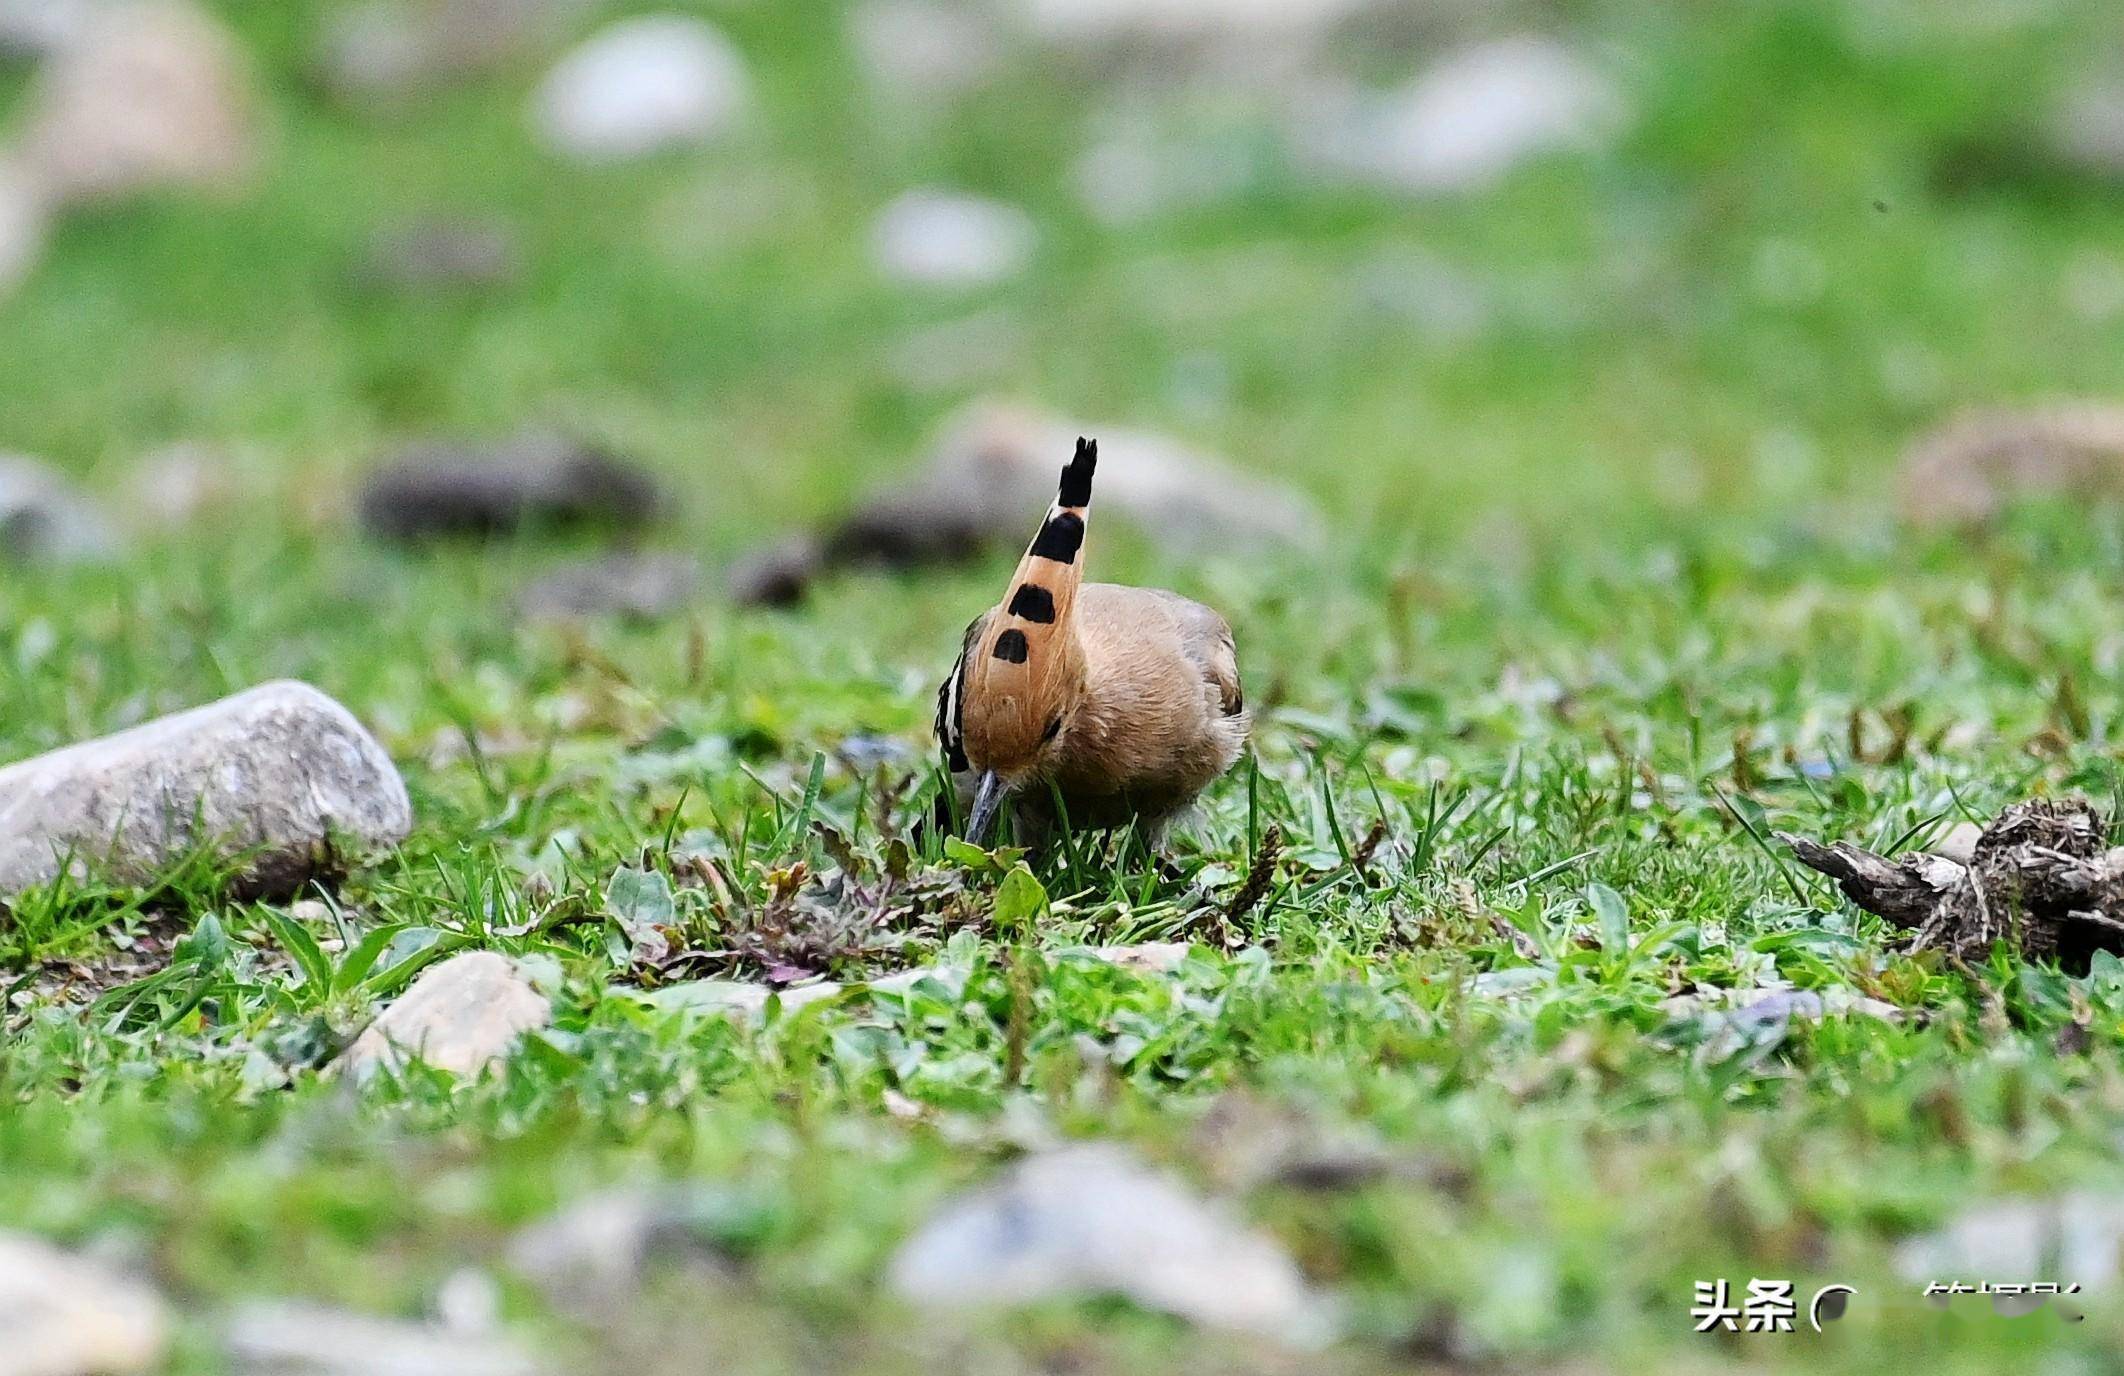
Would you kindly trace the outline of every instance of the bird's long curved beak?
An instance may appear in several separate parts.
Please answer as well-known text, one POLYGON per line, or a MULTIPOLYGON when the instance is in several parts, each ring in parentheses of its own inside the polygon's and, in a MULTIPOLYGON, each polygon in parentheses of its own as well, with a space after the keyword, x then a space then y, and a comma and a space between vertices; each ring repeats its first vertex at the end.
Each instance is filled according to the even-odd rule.
POLYGON ((981 773, 974 796, 967 834, 969 840, 984 846, 1007 792, 1004 782, 994 770, 981 773))

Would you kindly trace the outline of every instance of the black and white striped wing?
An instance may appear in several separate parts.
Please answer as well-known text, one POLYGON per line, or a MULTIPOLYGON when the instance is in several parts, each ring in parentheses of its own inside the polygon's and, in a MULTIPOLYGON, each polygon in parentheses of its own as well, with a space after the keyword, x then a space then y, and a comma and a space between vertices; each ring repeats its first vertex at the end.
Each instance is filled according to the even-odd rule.
POLYGON ((963 638, 961 651, 949 674, 939 688, 935 730, 945 767, 952 774, 963 774, 971 768, 965 753, 963 723, 968 660, 992 612, 985 612, 970 624, 963 638))

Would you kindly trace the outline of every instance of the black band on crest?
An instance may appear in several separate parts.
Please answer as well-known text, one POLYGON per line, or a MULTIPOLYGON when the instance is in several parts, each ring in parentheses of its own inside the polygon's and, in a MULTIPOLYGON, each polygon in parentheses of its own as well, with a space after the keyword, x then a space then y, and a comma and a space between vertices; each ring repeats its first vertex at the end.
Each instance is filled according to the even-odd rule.
POLYGON ((1030 555, 1066 564, 1074 564, 1086 531, 1082 519, 1072 512, 1065 511, 1047 520, 1042 526, 1029 551, 1030 555))
POLYGON ((1040 624, 1052 624, 1056 619, 1056 609, 1052 594, 1047 588, 1028 583, 1017 586, 1007 610, 1009 615, 1040 624))

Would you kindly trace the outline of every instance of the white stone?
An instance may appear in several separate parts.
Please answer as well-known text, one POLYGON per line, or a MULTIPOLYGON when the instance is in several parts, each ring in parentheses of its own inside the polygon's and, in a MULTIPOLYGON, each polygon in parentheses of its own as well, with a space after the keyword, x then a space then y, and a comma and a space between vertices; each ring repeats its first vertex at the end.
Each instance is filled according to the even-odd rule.
POLYGON ((1521 37, 1488 43, 1452 55, 1402 89, 1384 96, 1344 96, 1300 131, 1304 150, 1323 170, 1393 191, 1418 194, 1471 192, 1491 186, 1532 158, 1557 151, 1595 149, 1609 142, 1623 121, 1624 100, 1609 80, 1572 50, 1547 39, 1521 37))
POLYGON ((1149 942, 1127 945, 1101 946, 1092 949, 1092 953, 1103 961, 1125 969, 1157 974, 1171 973, 1185 961, 1192 947, 1189 942, 1149 942))
POLYGON ((1984 828, 1976 822, 1961 819, 1929 844, 1926 849, 1929 854, 1955 862, 1965 867, 1972 863, 1977 843, 1982 837, 1984 828))
POLYGON ((343 706, 308 684, 282 680, 124 731, 0 768, 0 896, 54 879, 69 854, 123 883, 149 882, 202 842, 247 858, 241 881, 262 895, 292 893, 317 872, 360 852, 388 847, 410 831, 411 808, 403 783, 380 745, 343 706))
POLYGON ((1914 1284, 1963 1279, 2059 1280, 2076 1282, 2092 1293, 2113 1288, 2124 1260, 2124 1194, 2081 1190, 2049 1197, 2010 1199, 1981 1204, 1962 1213, 1938 1231, 1910 1239, 1897 1248, 1894 1265, 1899 1274, 1914 1284))
POLYGON ((99 560, 110 554, 116 542, 103 519, 75 488, 49 466, 26 456, 0 453, 0 559, 29 563, 73 564, 99 560))
POLYGON ((486 1335, 463 1335, 439 1326, 403 1322, 307 1303, 267 1301, 244 1304, 230 1318, 223 1341, 237 1371, 267 1376, 493 1376, 533 1376, 547 1369, 516 1346, 486 1335))
POLYGON ((1120 1148, 1094 1143, 1044 1152, 1020 1160, 999 1182, 947 1203, 895 1254, 889 1282, 902 1297, 925 1306, 954 1308, 1020 1304, 1062 1297, 1118 1294, 1147 1309, 1169 1313, 1200 1325, 1296 1341, 1324 1338, 1326 1310, 1281 1245, 1120 1148))
POLYGON ((2057 100, 2050 118, 2049 135, 2058 156, 2073 168, 2101 178, 2124 178, 2124 82, 2088 83, 2069 90, 2057 100))
POLYGON ((55 52, 78 40, 86 30, 97 0, 0 0, 0 53, 16 52, 41 56, 55 52))
POLYGON ((233 38, 212 15, 188 0, 124 0, 95 10, 82 33, 50 58, 33 85, 22 150, 39 185, 57 202, 109 199, 167 187, 225 188, 242 180, 256 164, 258 139, 249 69, 233 38))
POLYGON ((0 1232, 0 1376, 115 1376, 159 1368, 169 1341, 169 1318, 163 1301, 147 1286, 28 1235, 0 1232))
POLYGON ((710 140, 730 126, 749 104, 750 84, 741 55, 715 27, 686 15, 662 14, 620 21, 601 31, 561 60, 546 78, 535 99, 534 122, 549 147, 564 155, 587 162, 624 160, 710 140))
POLYGON ((894 96, 923 101, 945 98, 976 85, 992 75, 1000 57, 1000 41, 986 13, 971 7, 930 0, 866 0, 850 14, 850 36, 859 63, 873 86, 894 96))
POLYGON ((471 1079, 506 1060, 523 1033, 543 1027, 551 1020, 551 1004, 511 960, 493 952, 469 950, 424 970, 402 996, 364 1030, 337 1063, 342 1072, 361 1078, 414 1060, 471 1079))
POLYGON ((47 236, 49 215, 45 194, 22 166, 0 158, 0 301, 30 273, 40 260, 47 236))
POLYGON ((872 229, 872 252, 879 271, 890 280, 910 285, 951 288, 971 288, 994 284, 1018 275, 1030 264, 1039 237, 1031 217, 1019 208, 979 197, 930 188, 905 193, 881 212, 872 229))
POLYGON ((1269 41, 1304 37, 1326 29, 1369 6, 1373 0, 1014 0, 1034 33, 1051 40, 1086 44, 1137 41, 1199 41, 1231 38, 1269 41))
POLYGON ((507 1250, 511 1269, 537 1286, 556 1306, 569 1313, 592 1319, 617 1313, 639 1287, 651 1263, 674 1260, 720 1264, 700 1225, 713 1216, 719 1199, 714 1189, 684 1184, 625 1186, 592 1193, 518 1232, 507 1250))

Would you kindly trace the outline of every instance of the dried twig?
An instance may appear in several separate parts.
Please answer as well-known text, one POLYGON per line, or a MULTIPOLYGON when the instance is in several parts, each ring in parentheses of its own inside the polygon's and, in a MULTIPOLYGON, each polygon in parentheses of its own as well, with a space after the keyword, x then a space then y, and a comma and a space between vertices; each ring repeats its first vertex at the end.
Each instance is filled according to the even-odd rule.
POLYGON ((1853 903, 1911 932, 1910 951, 1940 950, 1957 961, 1980 962, 1998 941, 2010 941, 2026 959, 2054 959, 2082 968, 2097 948, 2124 952, 2124 851, 2108 851, 2103 821, 2087 802, 2037 800, 2008 807, 1978 838, 1967 865, 1943 857, 1919 854, 1890 860, 1843 841, 1825 846, 1803 838, 1780 834, 1801 862, 1831 877, 1853 903))
POLYGON ((1351 856, 1351 867, 1361 881, 1368 881, 1368 868, 1377 851, 1387 834, 1386 822, 1382 819, 1375 821, 1351 856))
POLYGON ((1253 863, 1242 886, 1225 908, 1223 915, 1226 923, 1237 923, 1252 911, 1267 894, 1285 842, 1280 826, 1272 824, 1263 835, 1253 863))

